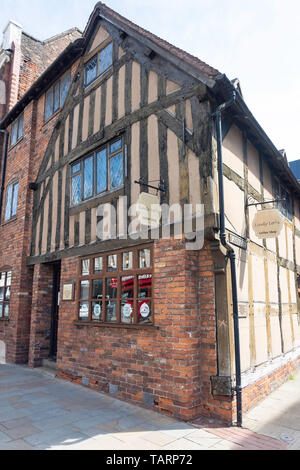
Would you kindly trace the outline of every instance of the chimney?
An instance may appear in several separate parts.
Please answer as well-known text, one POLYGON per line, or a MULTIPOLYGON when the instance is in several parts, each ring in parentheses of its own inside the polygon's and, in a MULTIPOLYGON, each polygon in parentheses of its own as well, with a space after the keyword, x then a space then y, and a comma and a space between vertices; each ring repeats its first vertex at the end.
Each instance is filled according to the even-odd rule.
POLYGON ((7 25, 3 32, 3 41, 2 48, 3 50, 12 49, 13 42, 16 46, 21 46, 21 39, 22 29, 23 29, 21 25, 12 20, 10 20, 7 25))

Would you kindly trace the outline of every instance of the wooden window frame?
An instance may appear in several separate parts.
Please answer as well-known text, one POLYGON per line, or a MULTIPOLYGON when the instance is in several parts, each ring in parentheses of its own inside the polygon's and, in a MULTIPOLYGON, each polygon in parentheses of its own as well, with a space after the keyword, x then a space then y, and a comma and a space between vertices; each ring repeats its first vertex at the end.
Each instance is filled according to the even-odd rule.
POLYGON ((10 147, 11 148, 18 144, 22 139, 23 138, 24 118, 24 113, 21 113, 21 114, 14 122, 11 127, 10 147), (16 140, 14 141, 12 140, 13 136, 13 130, 15 126, 17 127, 16 140), (20 127, 20 123, 22 123, 21 130, 20 127))
POLYGON ((69 83, 69 88, 70 90, 71 80, 71 73, 69 69, 66 73, 65 73, 49 87, 45 94, 44 113, 44 123, 46 123, 57 113, 58 113, 64 104, 63 102, 62 104, 62 89, 61 85, 63 80, 66 75, 69 75, 70 78, 69 83), (46 117, 46 110, 47 96, 50 94, 48 93, 52 93, 52 113, 50 116, 46 117), (53 109, 55 108, 54 93, 55 88, 58 84, 59 88, 59 106, 57 109, 53 109))
POLYGON ((126 174, 126 148, 124 134, 111 140, 105 144, 88 154, 75 161, 70 164, 71 170, 71 176, 70 195, 71 207, 76 207, 93 199, 98 198, 108 193, 114 192, 120 190, 124 185, 126 174), (111 159, 122 152, 123 158, 123 178, 121 183, 119 187, 113 188, 111 187, 110 172, 110 163, 111 159), (97 191, 97 154, 105 149, 106 151, 106 189, 99 193, 97 191), (92 196, 88 198, 84 198, 84 161, 93 156, 93 192, 92 196), (77 176, 80 174, 81 176, 81 199, 79 203, 75 204, 72 203, 72 178, 77 176), (121 149, 114 152, 115 153, 110 153, 110 146, 121 139, 121 143, 122 141, 121 149), (72 167, 80 163, 80 170, 72 175, 72 167))
POLYGON ((5 274, 5 279, 3 289, 3 300, 0 300, 0 304, 2 305, 2 315, 0 310, 0 321, 5 321, 9 320, 10 316, 9 314, 10 312, 11 293, 12 277, 12 269, 10 268, 5 268, 1 270, 0 271, 0 278, 3 273, 5 274), (6 289, 9 287, 10 289, 10 296, 9 300, 5 300, 6 289), (8 304, 9 312, 8 311, 8 316, 4 316, 5 306, 7 304, 8 304), (11 273, 10 281, 11 279, 11 281, 9 286, 7 284, 7 273, 11 273))
POLYGON ((291 193, 276 179, 274 179, 273 182, 273 186, 274 198, 277 199, 282 199, 286 198, 286 201, 281 201, 276 203, 276 207, 282 214, 285 218, 291 222, 292 222, 294 215, 295 217, 294 200, 291 193))
POLYGON ((108 71, 113 65, 113 59, 114 55, 113 46, 113 40, 109 39, 99 46, 98 50, 96 50, 90 55, 85 59, 84 76, 84 87, 87 88, 91 85, 108 71), (111 56, 112 61, 111 65, 107 68, 101 73, 100 72, 100 55, 103 50, 109 46, 110 45, 112 45, 112 58, 111 56), (96 77, 87 83, 86 79, 86 68, 90 61, 94 59, 97 55, 97 66, 96 77))
POLYGON ((19 180, 14 180, 7 186, 6 191, 5 205, 4 207, 3 220, 5 223, 17 217, 18 207, 19 187, 19 180), (8 201, 7 196, 8 198, 8 190, 11 186, 12 187, 12 191, 10 203, 10 214, 8 218, 6 218, 6 210, 8 201), (12 214, 12 210, 14 197, 15 189, 16 186, 18 186, 18 192, 16 208, 16 213, 14 214, 12 214))
POLYGON ((121 250, 96 254, 79 258, 75 298, 76 304, 76 324, 109 327, 149 327, 154 326, 155 322, 154 309, 154 298, 153 293, 154 289, 153 276, 153 243, 124 248, 121 250), (133 298, 127 298, 133 301, 133 321, 130 323, 122 322, 121 307, 121 302, 126 299, 122 298, 121 283, 122 278, 131 276, 135 279, 133 285, 134 293, 133 298), (111 300, 116 301, 116 321, 110 322, 106 320, 106 304, 108 300, 106 297, 107 279, 113 279, 117 277, 117 297, 111 300), (152 275, 151 292, 151 297, 138 297, 138 280, 141 275, 152 275), (138 315, 139 303, 144 300, 151 303, 151 321, 144 323, 139 321, 138 315), (139 268, 139 252, 145 249, 150 249, 150 268, 139 268), (93 286, 93 280, 103 279, 103 283, 102 300, 94 299, 92 294, 93 286), (101 321, 92 320, 92 304, 97 301, 102 303, 101 321), (133 252, 133 269, 123 270, 123 253, 133 252), (88 300, 81 299, 81 281, 89 281, 89 296, 88 300), (108 271, 108 258, 113 255, 117 255, 117 271, 108 271), (88 302, 89 308, 87 320, 80 317, 80 302, 88 302), (94 274, 94 263, 96 258, 102 258, 103 265, 101 273, 94 274), (82 262, 89 259, 90 265, 90 270, 89 275, 82 276, 82 262))

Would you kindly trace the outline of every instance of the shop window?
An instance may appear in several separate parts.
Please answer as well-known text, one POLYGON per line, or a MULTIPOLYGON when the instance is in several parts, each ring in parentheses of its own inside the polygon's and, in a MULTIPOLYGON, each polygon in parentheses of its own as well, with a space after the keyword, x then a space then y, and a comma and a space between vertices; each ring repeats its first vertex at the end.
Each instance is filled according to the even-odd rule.
POLYGON ((99 256, 86 257, 80 261, 78 288, 78 317, 80 321, 94 324, 135 325, 153 324, 153 288, 152 259, 152 247, 137 247, 124 251, 120 251, 99 256))
POLYGON ((75 206, 85 201, 102 194, 107 191, 119 189, 123 184, 124 180, 124 143, 122 138, 121 138, 105 146, 77 162, 71 166, 71 205, 75 206))
POLYGON ((10 300, 11 294, 11 284, 12 272, 10 271, 2 271, 4 272, 0 272, 0 319, 7 318, 9 317, 10 300))
POLYGON ((112 66, 113 58, 113 44, 111 43, 108 45, 95 55, 86 63, 85 68, 85 86, 88 86, 105 72, 112 66))
POLYGON ((22 139, 23 135, 23 127, 24 117, 22 113, 15 121, 12 126, 11 133, 11 139, 10 143, 11 147, 13 146, 22 139))
POLYGON ((50 88, 46 94, 45 105, 45 121, 48 121, 64 104, 69 90, 70 84, 70 72, 68 72, 60 79, 50 88))
POLYGON ((7 187, 6 198, 5 211, 4 216, 4 220, 7 221, 15 217, 16 217, 17 213, 18 191, 19 184, 18 182, 14 182, 7 187))

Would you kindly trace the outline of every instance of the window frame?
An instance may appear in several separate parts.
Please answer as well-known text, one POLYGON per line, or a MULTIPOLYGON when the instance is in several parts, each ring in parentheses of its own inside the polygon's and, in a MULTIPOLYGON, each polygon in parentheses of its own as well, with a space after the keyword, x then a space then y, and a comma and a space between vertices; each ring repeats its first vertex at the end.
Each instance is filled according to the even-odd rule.
POLYGON ((5 274, 4 286, 0 288, 3 288, 3 300, 0 299, 0 305, 2 305, 2 311, 0 308, 0 321, 6 321, 10 319, 10 314, 9 316, 10 310, 11 293, 12 279, 12 269, 9 267, 1 269, 0 270, 0 278, 1 280, 2 274, 5 274), (8 300, 7 301, 5 297, 6 295, 6 289, 9 288, 10 290, 10 296, 8 300), (6 316, 4 315, 5 311, 5 305, 8 305, 8 315, 6 316), (8 273, 10 273, 10 284, 8 285, 7 283, 8 273))
POLYGON ((10 148, 14 147, 16 145, 21 141, 23 137, 24 119, 24 113, 21 113, 18 117, 13 123, 11 127, 10 146, 10 148), (17 127, 16 134, 16 140, 13 140, 14 132, 15 131, 13 131, 15 127, 17 127), (20 123, 22 123, 21 125, 21 129, 20 127, 20 123))
POLYGON ((154 302, 154 294, 153 243, 125 248, 109 252, 95 254, 79 258, 77 277, 75 298, 77 315, 75 322, 83 326, 85 325, 109 327, 133 327, 137 328, 144 327, 151 327, 155 326, 154 302), (131 322, 122 322, 121 302, 127 300, 122 295, 121 283, 123 277, 133 277, 133 297, 127 299, 133 303, 133 317, 131 322), (108 322, 106 316, 107 311, 106 304, 108 301, 107 295, 107 279, 117 279, 117 292, 116 297, 111 300, 116 303, 116 321, 108 322), (151 296, 145 297, 139 297, 139 286, 138 282, 141 275, 151 275, 151 296), (151 321, 143 323, 139 319, 139 309, 144 300, 151 305, 151 321), (150 267, 142 268, 139 267, 139 252, 146 249, 150 249, 150 267), (102 290, 102 300, 93 298, 93 281, 103 279, 102 290), (101 321, 92 319, 92 304, 98 301, 102 303, 101 316, 101 321), (132 252, 132 258, 133 264, 132 269, 123 270, 123 254, 132 252), (81 299, 81 283, 84 281, 89 281, 89 293, 88 300, 81 299), (108 271, 108 257, 117 255, 117 271, 108 271), (88 318, 84 319, 80 317, 80 302, 88 302, 88 318), (97 258, 102 258, 102 273, 94 273, 94 263, 97 258), (82 262, 89 259, 89 275, 82 275, 82 262))
POLYGON ((71 84, 71 71, 69 70, 63 74, 60 78, 53 83, 45 93, 44 114, 44 123, 47 123, 55 114, 59 112, 59 111, 63 106, 66 100, 68 93, 67 93, 64 101, 62 101, 62 85, 63 79, 67 76, 69 76, 69 83, 68 92, 69 92, 71 84), (52 114, 47 117, 46 113, 47 105, 47 98, 51 92, 52 96, 52 114), (57 85, 59 89, 59 106, 57 109, 55 106, 55 92, 57 85))
POLYGON ((126 147, 124 134, 113 139, 91 152, 70 163, 70 178, 71 182, 70 187, 70 205, 72 208, 91 200, 104 196, 105 194, 117 191, 124 187, 124 184, 126 176, 126 147), (110 174, 110 167, 111 159, 117 156, 122 153, 122 181, 120 185, 112 188, 110 174), (97 191, 98 155, 104 150, 106 150, 106 184, 105 189, 98 193, 97 191), (85 198, 84 192, 85 172, 85 161, 92 157, 93 159, 93 187, 92 196, 85 198), (73 203, 73 191, 72 184, 73 178, 77 177, 81 174, 81 181, 80 202, 76 203, 73 203), (121 148, 110 154, 110 146, 119 141, 121 141, 121 148), (80 170, 72 174, 72 168, 79 164, 80 164, 80 170))
POLYGON ((114 46, 113 42, 110 38, 109 41, 101 45, 100 45, 99 49, 86 59, 84 66, 84 87, 87 88, 106 73, 113 65, 114 59, 114 46), (111 65, 108 66, 104 71, 100 73, 100 55, 108 46, 111 46, 112 50, 111 57, 111 65), (88 82, 87 83, 86 68, 91 61, 95 59, 96 55, 97 57, 97 67, 96 74, 95 78, 94 78, 88 82))
POLYGON ((6 190, 6 194, 4 210, 3 219, 4 222, 8 222, 13 219, 17 218, 18 208, 19 187, 19 180, 14 180, 7 186, 6 190), (8 194, 9 188, 12 188, 10 203, 9 217, 7 219, 6 216, 8 200, 8 194), (14 214, 12 213, 13 209, 13 204, 15 196, 15 191, 16 185, 18 188, 16 203, 16 210, 14 214))
POLYGON ((275 200, 282 200, 275 203, 275 207, 279 210, 286 219, 292 222, 293 218, 295 215, 294 200, 291 193, 275 178, 273 181, 273 191, 275 200))

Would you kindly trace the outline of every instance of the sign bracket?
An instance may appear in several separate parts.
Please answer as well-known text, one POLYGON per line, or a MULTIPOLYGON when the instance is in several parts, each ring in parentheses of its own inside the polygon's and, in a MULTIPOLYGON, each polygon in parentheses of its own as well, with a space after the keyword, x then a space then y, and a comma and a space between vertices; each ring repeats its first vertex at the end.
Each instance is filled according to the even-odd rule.
POLYGON ((285 202, 287 200, 285 199, 277 199, 269 201, 266 201, 255 203, 250 202, 254 200, 254 198, 250 197, 249 197, 247 202, 246 204, 246 208, 253 206, 257 206, 261 205, 277 203, 281 202, 285 202))
POLYGON ((139 181, 135 181, 135 184, 138 184, 143 187, 148 188, 155 189, 153 190, 159 191, 165 193, 167 189, 166 188, 165 182, 164 180, 150 181, 151 182, 159 182, 159 186, 157 187, 148 184, 141 178, 140 177, 139 181))

